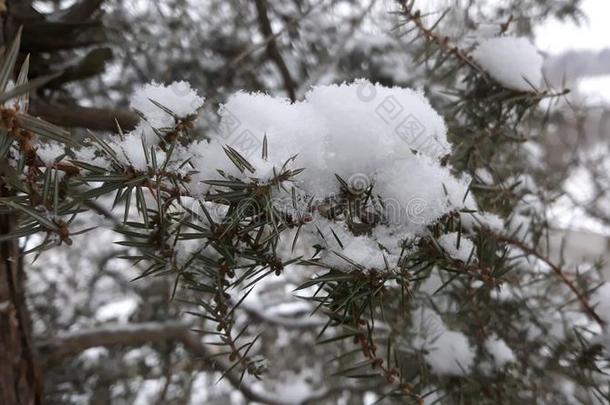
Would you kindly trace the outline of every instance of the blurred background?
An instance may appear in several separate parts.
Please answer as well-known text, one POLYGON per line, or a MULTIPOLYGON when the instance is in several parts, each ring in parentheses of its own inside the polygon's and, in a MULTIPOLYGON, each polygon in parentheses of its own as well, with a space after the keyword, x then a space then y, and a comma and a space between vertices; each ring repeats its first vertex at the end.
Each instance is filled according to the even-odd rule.
MULTIPOLYGON (((435 67, 419 62, 423 50, 414 33, 402 31, 395 2, 388 0, 146 0, 14 1, 15 23, 25 24, 23 53, 31 53, 31 76, 63 72, 31 98, 31 112, 73 130, 76 136, 88 136, 82 127, 91 122, 103 136, 115 136, 117 119, 126 131, 138 120, 129 109, 129 95, 143 83, 186 80, 207 99, 196 130, 203 136, 217 125, 216 109, 236 90, 261 91, 297 100, 313 85, 344 82, 362 77, 382 84, 422 88, 435 105, 444 103, 443 87, 458 81, 430 74, 435 67)), ((450 11, 436 29, 467 50, 505 28, 513 35, 530 37, 545 57, 546 88, 558 91, 570 88, 570 93, 541 107, 541 124, 527 141, 530 163, 536 163, 546 175, 531 178, 499 178, 492 173, 473 173, 478 182, 514 190, 542 183, 555 194, 545 203, 553 230, 548 247, 558 261, 579 266, 601 265, 608 273, 610 225, 610 112, 610 3, 604 0, 450 0, 418 2, 431 23, 446 10, 450 11)), ((289 403, 370 403, 376 398, 366 391, 341 390, 325 362, 327 348, 313 345, 319 320, 308 317, 311 307, 295 298, 292 291, 307 274, 294 272, 265 283, 247 298, 240 322, 258 326, 262 334, 260 349, 270 361, 269 378, 238 388, 191 356, 178 344, 167 342, 115 349, 92 348, 50 369, 45 389, 49 403, 66 404, 242 404, 264 395, 289 403)), ((75 238, 73 246, 55 249, 27 262, 29 302, 33 308, 35 334, 42 337, 119 324, 190 319, 170 298, 171 281, 157 278, 134 281, 140 270, 119 259, 127 250, 113 243, 114 234, 103 227, 75 238)), ((116 214, 101 202, 96 212, 110 228, 116 214)), ((82 215, 84 229, 88 218, 82 215)))

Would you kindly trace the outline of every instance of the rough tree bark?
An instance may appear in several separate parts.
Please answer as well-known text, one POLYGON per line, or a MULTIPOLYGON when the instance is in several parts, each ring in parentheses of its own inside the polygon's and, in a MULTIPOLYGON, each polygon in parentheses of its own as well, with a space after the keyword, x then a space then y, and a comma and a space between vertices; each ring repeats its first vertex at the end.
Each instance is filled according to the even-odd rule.
MULTIPOLYGON (((18 244, 16 240, 0 242, 0 404, 15 405, 19 404, 28 405, 41 403, 42 387, 40 370, 37 363, 36 350, 33 343, 30 316, 25 300, 24 282, 25 277, 18 244)), ((0 235, 8 234, 14 227, 14 217, 5 214, 0 216, 0 235)), ((9 192, 0 181, 0 196, 7 196, 9 192)))
MULTIPOLYGON (((25 301, 25 275, 17 240, 0 242, 0 404, 13 405, 33 405, 40 404, 42 400, 42 379, 32 335, 30 314, 25 301)), ((10 39, 10 25, 7 20, 12 3, 5 0, 4 7, 0 12, 0 45, 6 44, 10 39)), ((6 235, 16 227, 14 215, 0 214, 0 235, 6 235)), ((0 169, 0 197, 6 197, 11 195, 12 191, 6 187, 2 178, 3 173, 0 169)))

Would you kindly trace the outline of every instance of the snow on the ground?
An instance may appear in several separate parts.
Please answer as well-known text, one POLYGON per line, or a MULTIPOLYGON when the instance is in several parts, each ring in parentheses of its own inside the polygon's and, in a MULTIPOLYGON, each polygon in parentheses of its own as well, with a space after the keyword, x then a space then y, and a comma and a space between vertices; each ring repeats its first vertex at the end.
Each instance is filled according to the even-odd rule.
POLYGON ((491 335, 485 342, 485 348, 492 357, 497 368, 501 368, 508 363, 515 361, 515 356, 511 348, 507 345, 505 341, 499 338, 495 335, 491 335))

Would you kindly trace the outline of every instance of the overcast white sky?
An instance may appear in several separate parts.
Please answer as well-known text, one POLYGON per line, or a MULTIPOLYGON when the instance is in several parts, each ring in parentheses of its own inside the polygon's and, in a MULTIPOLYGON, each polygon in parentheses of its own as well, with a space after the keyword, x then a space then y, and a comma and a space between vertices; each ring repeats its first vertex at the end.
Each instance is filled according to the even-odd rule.
POLYGON ((587 14, 588 22, 579 27, 572 23, 555 21, 550 22, 540 27, 537 31, 537 46, 543 51, 551 53, 559 53, 568 49, 580 49, 599 50, 610 46, 610 0, 584 0, 583 4, 585 13, 587 14))
MULTIPOLYGON (((541 26, 536 32, 536 40, 538 48, 542 51, 552 54, 560 53, 570 49, 583 50, 599 50, 610 47, 610 0, 584 0, 583 9, 587 16, 588 21, 580 26, 567 22, 551 21, 541 26)), ((583 79, 578 83, 578 88, 582 93, 587 94, 587 102, 595 104, 602 102, 610 103, 610 75, 583 79)))

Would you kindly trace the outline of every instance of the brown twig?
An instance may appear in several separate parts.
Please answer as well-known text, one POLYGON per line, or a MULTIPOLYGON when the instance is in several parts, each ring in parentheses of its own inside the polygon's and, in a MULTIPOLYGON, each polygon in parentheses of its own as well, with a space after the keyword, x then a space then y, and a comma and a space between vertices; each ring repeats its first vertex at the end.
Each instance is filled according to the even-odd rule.
POLYGON ((266 43, 266 52, 269 59, 273 61, 279 70, 284 84, 284 87, 288 94, 290 99, 294 102, 296 99, 296 85, 284 60, 278 48, 268 15, 267 5, 266 0, 255 0, 258 17, 259 28, 263 37, 269 39, 266 43))
POLYGON ((406 0, 398 0, 401 7, 403 15, 408 18, 412 22, 428 41, 433 42, 446 52, 452 55, 478 72, 483 73, 481 69, 464 50, 460 49, 457 45, 453 44, 449 41, 449 37, 441 36, 433 31, 432 29, 425 26, 422 20, 420 10, 414 10, 412 5, 408 5, 406 0))
POLYGON ((519 240, 512 239, 501 235, 495 235, 497 241, 512 245, 522 250, 525 254, 533 256, 547 264, 565 285, 575 294, 586 313, 600 325, 604 327, 605 323, 589 303, 585 296, 566 275, 559 265, 554 264, 551 260, 519 240))
POLYGON ((316 9, 319 5, 323 3, 323 0, 313 5, 307 10, 303 13, 297 17, 292 18, 286 23, 282 29, 275 33, 266 37, 262 42, 254 45, 246 49, 233 58, 228 65, 229 68, 233 68, 236 66, 249 56, 261 48, 266 47, 269 42, 279 37, 291 28, 295 26, 304 19, 308 17, 311 12, 316 9))
POLYGON ((413 399, 418 404, 423 404, 423 399, 418 395, 413 392, 413 386, 407 382, 403 382, 401 374, 399 370, 389 364, 385 364, 384 359, 377 355, 377 347, 373 341, 373 337, 368 327, 366 329, 367 322, 363 319, 353 310, 353 327, 360 331, 355 337, 355 342, 359 345, 364 356, 370 361, 372 368, 377 370, 380 375, 385 379, 388 384, 396 386, 405 395, 413 399))
POLYGON ((127 131, 131 130, 137 125, 139 118, 136 113, 126 110, 118 110, 103 108, 86 107, 75 105, 63 105, 47 103, 41 100, 33 99, 30 103, 30 109, 29 113, 34 116, 38 116, 49 122, 64 127, 75 128, 84 128, 101 131, 117 132, 117 121, 123 130, 127 131))

